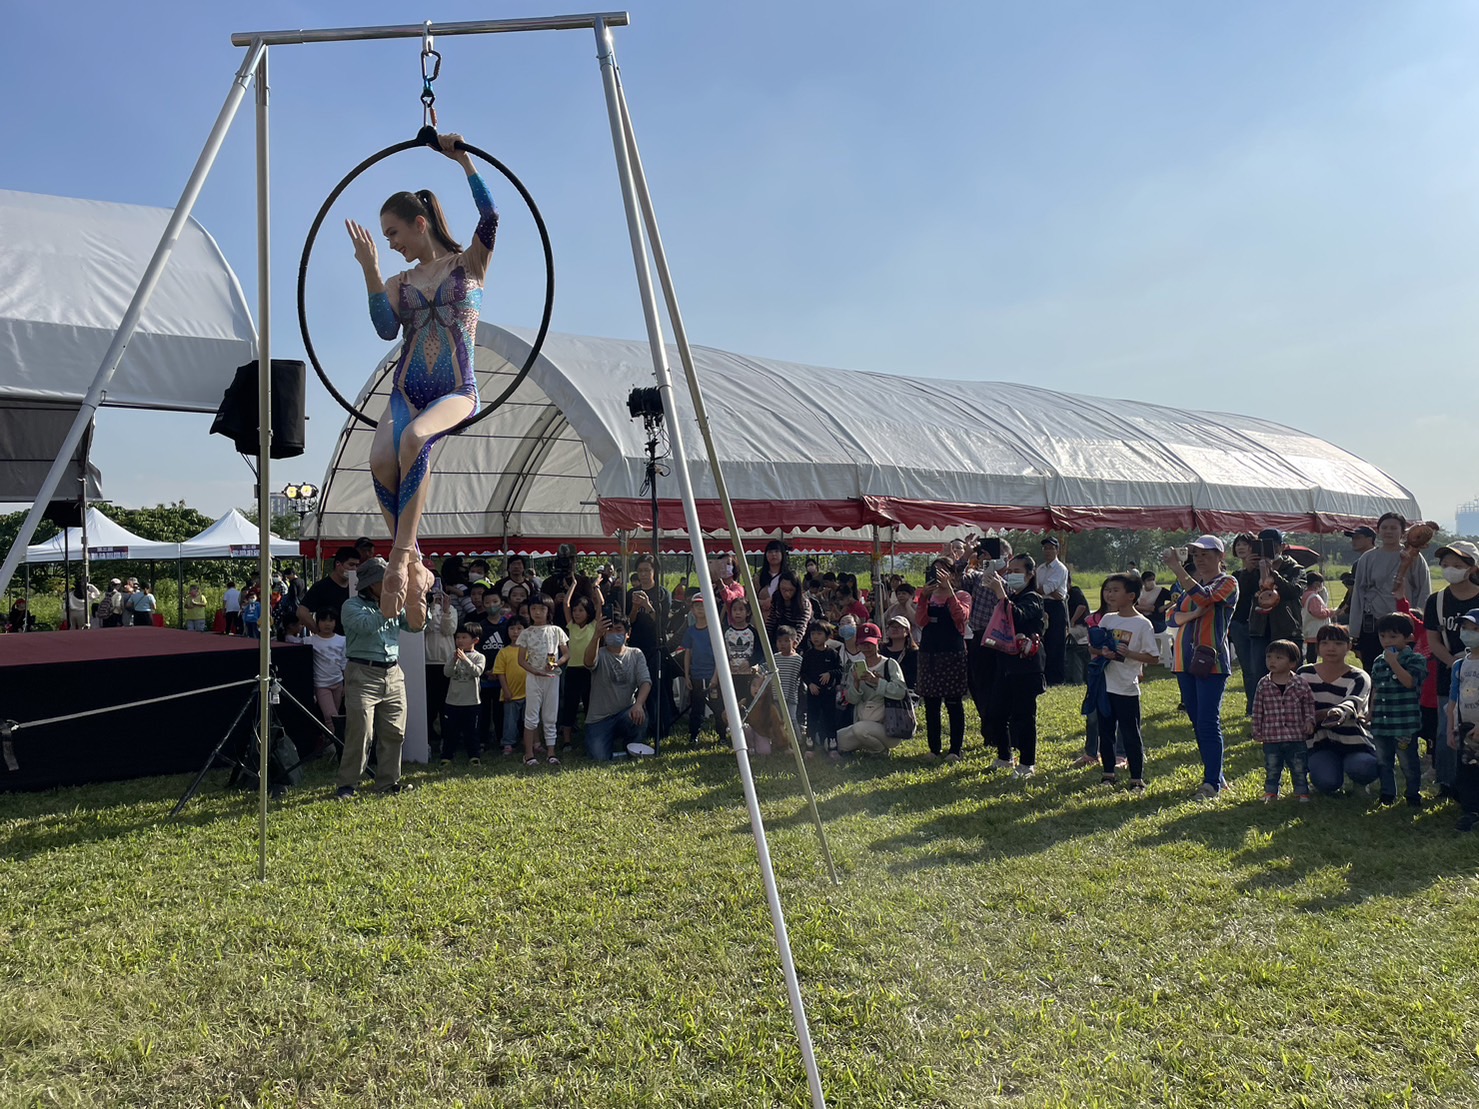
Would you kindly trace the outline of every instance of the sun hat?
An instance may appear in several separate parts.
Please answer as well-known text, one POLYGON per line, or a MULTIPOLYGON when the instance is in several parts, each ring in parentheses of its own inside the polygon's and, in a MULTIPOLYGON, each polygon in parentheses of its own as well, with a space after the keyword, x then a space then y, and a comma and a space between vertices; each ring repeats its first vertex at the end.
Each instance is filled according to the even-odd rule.
POLYGON ((361 591, 372 585, 383 581, 388 565, 384 559, 377 557, 373 557, 361 563, 356 571, 356 588, 361 591))

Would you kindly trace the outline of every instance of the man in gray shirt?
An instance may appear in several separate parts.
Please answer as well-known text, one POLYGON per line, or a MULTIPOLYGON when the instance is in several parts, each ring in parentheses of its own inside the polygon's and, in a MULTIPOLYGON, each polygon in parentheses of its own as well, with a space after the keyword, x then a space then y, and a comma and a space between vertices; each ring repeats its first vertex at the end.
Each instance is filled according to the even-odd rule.
MULTIPOLYGON (((1353 569, 1354 579, 1350 595, 1350 633, 1363 667, 1368 673, 1382 650, 1375 628, 1376 620, 1397 610, 1394 586, 1403 555, 1402 540, 1407 527, 1406 519, 1390 511, 1380 518, 1376 529, 1380 545, 1361 553, 1353 569)), ((1431 572, 1425 557, 1419 552, 1405 576, 1406 598, 1414 611, 1420 614, 1431 591, 1431 572)))
POLYGON ((601 619, 587 649, 585 663, 592 672, 590 700, 585 720, 584 738, 588 756, 597 761, 609 761, 613 756, 613 745, 619 742, 623 748, 643 735, 647 721, 645 705, 651 691, 651 677, 645 656, 640 650, 627 646, 628 624, 618 615, 610 620, 601 619))

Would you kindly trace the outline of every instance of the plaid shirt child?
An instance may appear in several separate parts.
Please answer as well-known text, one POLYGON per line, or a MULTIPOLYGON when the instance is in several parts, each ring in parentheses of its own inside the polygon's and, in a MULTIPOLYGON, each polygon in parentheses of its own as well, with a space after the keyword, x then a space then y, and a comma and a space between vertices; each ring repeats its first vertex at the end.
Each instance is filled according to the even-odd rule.
POLYGON ((1421 727, 1421 689, 1426 679, 1428 663, 1412 646, 1406 646, 1398 654, 1398 662, 1414 680, 1411 688, 1404 686, 1397 678, 1384 652, 1375 662, 1372 669, 1372 733, 1374 737, 1390 739, 1409 739, 1417 735, 1421 727))
POLYGON ((1316 711, 1314 696, 1308 684, 1295 676, 1286 686, 1275 683, 1271 675, 1266 674, 1260 680, 1256 690, 1252 717, 1254 738, 1264 744, 1307 742, 1313 730, 1316 711))

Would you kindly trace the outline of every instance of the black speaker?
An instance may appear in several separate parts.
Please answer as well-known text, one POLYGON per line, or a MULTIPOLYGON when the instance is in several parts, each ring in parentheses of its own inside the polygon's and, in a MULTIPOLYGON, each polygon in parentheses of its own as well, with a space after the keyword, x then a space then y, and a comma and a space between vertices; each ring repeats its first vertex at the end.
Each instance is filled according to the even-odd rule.
MULTIPOLYGON (((303 454, 305 449, 306 415, 305 411, 306 365, 303 361, 273 359, 271 363, 272 420, 272 436, 269 454, 274 459, 289 458, 303 454)), ((237 368, 232 385, 226 390, 210 431, 232 439, 239 453, 257 456, 259 435, 258 408, 258 363, 254 361, 237 368)))

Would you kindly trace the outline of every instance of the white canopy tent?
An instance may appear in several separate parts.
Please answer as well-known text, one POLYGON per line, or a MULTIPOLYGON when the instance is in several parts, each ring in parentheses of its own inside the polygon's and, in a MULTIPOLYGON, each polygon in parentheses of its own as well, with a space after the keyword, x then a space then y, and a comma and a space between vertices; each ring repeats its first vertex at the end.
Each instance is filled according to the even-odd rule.
MULTIPOLYGON (((95 507, 89 507, 86 516, 87 548, 89 561, 169 559, 180 558, 181 544, 158 542, 137 536, 106 516, 95 507)), ((24 562, 32 564, 56 563, 69 560, 81 563, 83 547, 82 528, 67 528, 46 542, 27 547, 24 562)))
MULTIPOLYGON (((741 527, 751 536, 784 533, 795 545, 863 549, 882 531, 897 548, 936 543, 944 529, 1151 527, 1225 532, 1270 526, 1299 531, 1330 531, 1373 520, 1386 510, 1419 516, 1413 495, 1378 468, 1317 437, 1261 419, 1078 396, 1003 382, 930 380, 814 367, 694 347, 713 433, 741 527)), ((626 409, 629 390, 651 383, 651 358, 646 343, 551 334, 529 376, 507 404, 465 433, 439 442, 421 537, 428 552, 549 549, 562 540, 592 552, 613 550, 613 535, 650 528, 644 432, 626 409)), ((369 478, 370 428, 349 420, 330 464, 318 513, 305 533, 326 546, 384 529, 369 478)), ((476 369, 484 396, 500 392, 527 355, 532 333, 481 323, 476 369)), ((723 519, 705 457, 688 458, 705 530, 722 530, 723 519)), ((388 356, 360 391, 356 404, 377 418, 386 406, 388 356)), ((663 531, 683 532, 683 518, 674 483, 661 482, 659 506, 663 531)), ((695 425, 686 390, 678 390, 680 418, 695 425)))
MULTIPOLYGON (((10 397, 82 401, 172 213, 167 209, 0 190, 0 333, 0 406, 10 397)), ((107 389, 105 405, 214 413, 237 365, 251 359, 256 341, 251 315, 238 281, 212 237, 193 218, 185 224, 169 263, 107 389)))
MULTIPOLYGON (((186 559, 196 559, 257 557, 260 547, 260 532, 257 525, 252 523, 236 509, 232 509, 199 534, 179 544, 180 556, 186 559)), ((292 557, 299 553, 298 543, 269 534, 270 553, 275 557, 292 557)))

